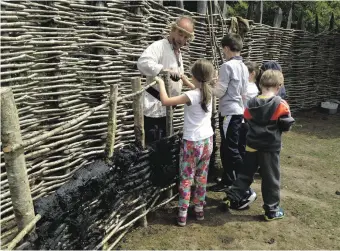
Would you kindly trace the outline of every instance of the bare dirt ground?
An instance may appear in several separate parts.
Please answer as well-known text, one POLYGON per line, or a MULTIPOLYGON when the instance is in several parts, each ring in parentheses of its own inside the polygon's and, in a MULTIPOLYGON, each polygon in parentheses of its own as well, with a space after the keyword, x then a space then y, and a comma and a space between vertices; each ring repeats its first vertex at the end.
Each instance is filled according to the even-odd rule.
POLYGON ((218 205, 225 194, 209 192, 207 196, 207 205, 205 209, 205 221, 197 222, 190 214, 187 227, 179 227, 175 225, 176 208, 177 200, 147 217, 149 226, 145 228, 137 228, 128 234, 120 243, 119 249, 142 249, 146 250, 159 249, 170 249, 175 250, 192 249, 196 250, 203 249, 260 249, 264 250, 275 249, 308 249, 340 249, 340 114, 334 115, 327 115, 314 111, 310 111, 296 115, 296 123, 292 131, 283 136, 284 147, 281 153, 281 171, 282 175, 281 188, 281 204, 286 213, 286 217, 281 220, 266 223, 263 219, 262 200, 260 185, 260 178, 256 179, 253 186, 259 197, 251 206, 249 210, 224 212, 220 211, 218 205))

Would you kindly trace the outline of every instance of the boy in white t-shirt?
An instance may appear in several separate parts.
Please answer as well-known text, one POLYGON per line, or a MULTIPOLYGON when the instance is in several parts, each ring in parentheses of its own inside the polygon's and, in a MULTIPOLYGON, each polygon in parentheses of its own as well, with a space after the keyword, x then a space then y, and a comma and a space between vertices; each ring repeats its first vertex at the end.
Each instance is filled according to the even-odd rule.
POLYGON ((169 106, 185 104, 184 111, 184 116, 183 139, 181 146, 180 163, 179 205, 179 210, 177 222, 179 226, 186 226, 187 212, 189 206, 191 187, 195 181, 196 185, 195 188, 193 201, 195 205, 196 220, 204 220, 203 206, 205 202, 208 169, 210 158, 213 148, 213 130, 211 125, 212 107, 212 96, 209 84, 213 78, 214 72, 214 68, 210 61, 204 59, 200 59, 195 62, 191 69, 192 77, 192 81, 195 89, 188 91, 181 95, 169 98, 164 85, 164 81, 160 78, 156 76, 156 80, 159 84, 161 102, 165 106, 169 106))

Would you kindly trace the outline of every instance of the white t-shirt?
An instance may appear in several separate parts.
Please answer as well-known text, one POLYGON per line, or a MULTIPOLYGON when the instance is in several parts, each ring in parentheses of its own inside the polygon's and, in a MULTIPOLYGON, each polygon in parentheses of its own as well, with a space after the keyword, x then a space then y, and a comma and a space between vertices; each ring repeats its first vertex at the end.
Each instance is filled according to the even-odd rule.
POLYGON ((259 92, 259 91, 255 83, 251 82, 248 82, 247 89, 246 99, 244 101, 244 107, 247 108, 248 106, 247 104, 250 99, 257 96, 259 92))
POLYGON ((183 135, 183 139, 191 141, 197 141, 205 139, 212 136, 214 133, 211 125, 212 109, 212 98, 207 106, 208 112, 204 111, 201 106, 201 93, 200 89, 194 89, 183 93, 189 98, 191 102, 191 106, 185 105, 184 108, 184 122, 183 135))

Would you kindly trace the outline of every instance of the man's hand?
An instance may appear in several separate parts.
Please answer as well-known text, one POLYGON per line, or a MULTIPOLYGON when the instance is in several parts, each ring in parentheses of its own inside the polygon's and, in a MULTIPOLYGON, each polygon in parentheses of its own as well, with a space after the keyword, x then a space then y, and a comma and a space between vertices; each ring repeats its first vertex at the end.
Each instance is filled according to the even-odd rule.
POLYGON ((176 82, 180 80, 181 78, 180 74, 177 72, 171 69, 165 69, 160 73, 167 73, 167 71, 170 75, 171 80, 176 82))

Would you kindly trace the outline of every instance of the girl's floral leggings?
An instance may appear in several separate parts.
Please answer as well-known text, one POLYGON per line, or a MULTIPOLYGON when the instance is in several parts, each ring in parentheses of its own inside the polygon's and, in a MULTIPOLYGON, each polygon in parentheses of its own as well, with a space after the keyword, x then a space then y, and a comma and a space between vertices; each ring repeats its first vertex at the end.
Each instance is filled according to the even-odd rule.
POLYGON ((196 185, 193 199, 193 203, 198 206, 203 206, 205 201, 208 170, 210 158, 213 148, 213 136, 199 141, 189 141, 183 139, 181 147, 180 156, 180 173, 179 196, 179 208, 183 210, 187 210, 189 206, 191 190, 191 187, 195 180, 196 185))

